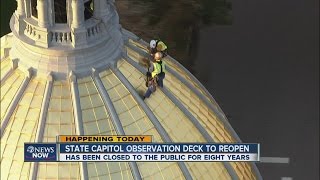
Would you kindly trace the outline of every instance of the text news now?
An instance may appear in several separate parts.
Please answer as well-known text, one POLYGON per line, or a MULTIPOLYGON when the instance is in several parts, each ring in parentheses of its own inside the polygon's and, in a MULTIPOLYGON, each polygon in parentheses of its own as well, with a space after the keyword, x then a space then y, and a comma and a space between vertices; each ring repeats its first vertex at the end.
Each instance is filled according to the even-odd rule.
POLYGON ((46 161, 46 157, 51 158, 47 161, 60 161, 62 162, 71 161, 146 161, 150 162, 155 161, 174 161, 240 161, 259 161, 260 155, 260 145, 253 143, 151 143, 151 137, 121 136, 111 136, 104 141, 103 139, 83 137, 75 140, 70 139, 61 141, 58 137, 58 143, 25 143, 25 161, 33 162, 42 161, 46 161))

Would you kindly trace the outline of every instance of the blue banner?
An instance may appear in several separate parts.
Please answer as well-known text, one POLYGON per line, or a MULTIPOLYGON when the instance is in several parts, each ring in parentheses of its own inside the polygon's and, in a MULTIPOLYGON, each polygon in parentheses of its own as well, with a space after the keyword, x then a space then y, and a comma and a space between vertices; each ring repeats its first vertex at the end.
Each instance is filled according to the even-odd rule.
POLYGON ((25 143, 24 146, 24 161, 27 162, 41 162, 56 161, 57 159, 57 148, 55 143, 25 143))
POLYGON ((152 143, 134 144, 120 143, 122 144, 116 143, 99 143, 91 144, 93 143, 88 144, 84 143, 74 143, 70 144, 64 143, 60 143, 60 153, 239 153, 259 153, 259 144, 251 144, 253 143, 244 144, 240 143, 236 144, 223 144, 201 143, 152 143))

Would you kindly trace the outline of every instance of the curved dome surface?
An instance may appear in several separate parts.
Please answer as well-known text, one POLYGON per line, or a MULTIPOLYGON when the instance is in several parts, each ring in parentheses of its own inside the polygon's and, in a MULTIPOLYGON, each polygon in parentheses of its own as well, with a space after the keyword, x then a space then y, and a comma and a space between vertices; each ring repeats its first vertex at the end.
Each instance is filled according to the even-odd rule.
POLYGON ((124 45, 121 55, 116 62, 102 68, 92 70, 92 75, 79 78, 71 72, 69 80, 56 80, 50 75, 46 78, 36 75, 31 71, 26 72, 19 69, 19 64, 8 56, 13 37, 9 34, 1 38, 1 175, 1 179, 27 179, 31 177, 39 179, 179 179, 260 179, 260 174, 253 163, 237 162, 139 162, 96 162, 80 163, 76 162, 32 163, 23 161, 23 142, 55 142, 58 135, 153 135, 153 142, 240 142, 239 138, 232 128, 221 110, 210 94, 197 79, 175 60, 169 56, 165 58, 168 67, 163 89, 159 88, 147 99, 143 101, 140 94, 146 91, 144 79, 146 69, 141 65, 139 60, 147 53, 146 48, 147 43, 128 31, 121 29, 124 45))

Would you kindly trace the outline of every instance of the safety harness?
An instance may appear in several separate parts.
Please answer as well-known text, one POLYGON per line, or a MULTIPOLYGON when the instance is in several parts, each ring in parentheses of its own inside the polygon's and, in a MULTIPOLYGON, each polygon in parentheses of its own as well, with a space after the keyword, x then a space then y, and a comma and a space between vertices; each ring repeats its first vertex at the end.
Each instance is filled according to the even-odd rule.
POLYGON ((159 74, 162 73, 163 73, 162 65, 162 61, 161 60, 157 62, 160 66, 161 70, 159 74))
POLYGON ((156 41, 156 46, 154 47, 157 47, 159 42, 162 42, 160 41, 162 40, 158 39, 156 41))

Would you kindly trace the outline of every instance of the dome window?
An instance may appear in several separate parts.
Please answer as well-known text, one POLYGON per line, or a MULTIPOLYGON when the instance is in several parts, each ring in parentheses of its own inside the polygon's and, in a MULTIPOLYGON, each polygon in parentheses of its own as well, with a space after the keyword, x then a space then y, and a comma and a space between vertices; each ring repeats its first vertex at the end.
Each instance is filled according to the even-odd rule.
POLYGON ((31 13, 33 17, 38 18, 37 4, 37 0, 31 0, 31 13))
POLYGON ((67 17, 66 4, 66 0, 54 0, 54 5, 55 19, 55 23, 67 23, 67 17))
POLYGON ((89 0, 85 1, 84 5, 85 11, 84 9, 84 14, 85 20, 86 20, 90 19, 93 15, 94 7, 93 0, 89 0))

